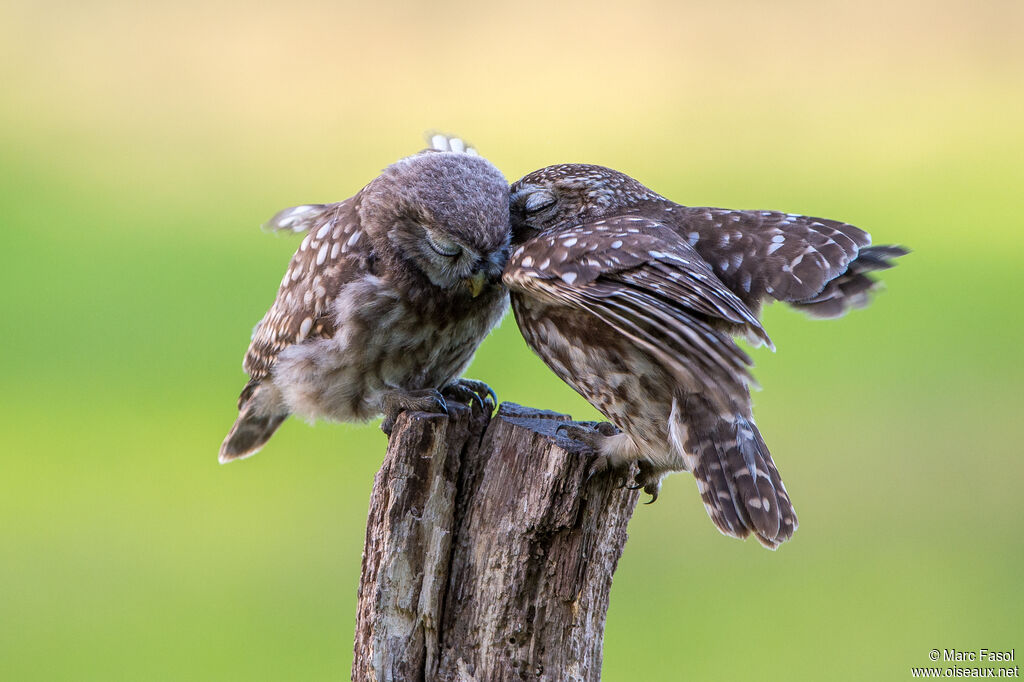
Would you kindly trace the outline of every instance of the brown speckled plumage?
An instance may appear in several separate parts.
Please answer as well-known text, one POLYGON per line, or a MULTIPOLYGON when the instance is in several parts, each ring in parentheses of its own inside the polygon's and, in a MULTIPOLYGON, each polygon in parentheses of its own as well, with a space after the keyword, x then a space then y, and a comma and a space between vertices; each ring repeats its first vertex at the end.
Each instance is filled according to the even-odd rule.
POLYGON ((842 222, 775 212, 686 207, 667 200, 622 173, 598 166, 562 163, 529 174, 511 186, 513 252, 503 278, 512 292, 512 307, 525 339, 553 371, 602 412, 623 433, 594 439, 605 464, 617 468, 636 460, 640 467, 636 483, 656 497, 664 476, 672 471, 691 470, 711 519, 723 533, 741 538, 753 533, 762 544, 774 549, 797 529, 797 518, 776 467, 753 420, 748 384, 750 359, 731 338, 741 334, 756 344, 772 344, 757 317, 763 301, 782 300, 815 316, 832 317, 865 303, 874 283, 867 273, 891 266, 890 259, 906 253, 901 247, 871 247, 868 234, 842 222))
POLYGON ((289 266, 272 307, 256 327, 243 366, 251 377, 239 399, 239 417, 221 447, 221 462, 256 453, 289 414, 344 421, 369 419, 388 410, 388 404, 413 394, 426 406, 437 392, 451 387, 469 364, 478 345, 507 309, 508 295, 499 278, 507 257, 509 237, 507 184, 500 171, 458 140, 434 137, 435 148, 398 161, 351 198, 335 204, 298 206, 281 212, 270 221, 270 228, 305 234, 289 266))

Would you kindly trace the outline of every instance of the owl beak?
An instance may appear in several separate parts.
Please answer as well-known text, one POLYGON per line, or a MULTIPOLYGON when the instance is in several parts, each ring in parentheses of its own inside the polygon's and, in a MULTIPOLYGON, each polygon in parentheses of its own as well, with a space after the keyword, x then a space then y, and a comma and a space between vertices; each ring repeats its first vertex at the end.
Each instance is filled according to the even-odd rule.
POLYGON ((476 298, 481 292, 484 286, 486 279, 486 272, 480 271, 471 276, 464 279, 463 282, 470 291, 472 297, 476 298))

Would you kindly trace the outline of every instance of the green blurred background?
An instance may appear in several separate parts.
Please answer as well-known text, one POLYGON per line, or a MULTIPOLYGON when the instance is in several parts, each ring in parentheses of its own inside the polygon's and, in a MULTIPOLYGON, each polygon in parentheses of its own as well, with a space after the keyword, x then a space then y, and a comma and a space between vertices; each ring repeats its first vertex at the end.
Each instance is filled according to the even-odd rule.
MULTIPOLYGON (((915 251, 885 277, 887 288, 868 309, 831 322, 811 321, 778 306, 765 313, 778 353, 757 351, 757 416, 801 516, 800 532, 776 553, 720 536, 707 519, 690 476, 671 476, 656 506, 638 508, 613 590, 606 636, 604 679, 906 680, 932 648, 1024 648, 1021 420, 1021 202, 1024 177, 1024 3, 998 0, 717 2, 524 2, 502 7, 471 3, 391 4, 182 2, 167 4, 52 1, 4 4, 0 10, 0 254, 3 408, 0 412, 0 680, 328 680, 348 677, 366 499, 386 442, 375 426, 287 423, 259 457, 221 468, 215 453, 232 420, 249 332, 271 301, 297 240, 260 233, 258 226, 281 207, 348 197, 388 163, 420 148, 425 128, 454 131, 471 140, 512 179, 550 163, 574 161, 613 165, 682 203, 803 212, 848 220, 915 251)), ((501 398, 594 419, 594 410, 551 376, 523 344, 510 316, 481 349, 469 375, 489 381, 501 398)))

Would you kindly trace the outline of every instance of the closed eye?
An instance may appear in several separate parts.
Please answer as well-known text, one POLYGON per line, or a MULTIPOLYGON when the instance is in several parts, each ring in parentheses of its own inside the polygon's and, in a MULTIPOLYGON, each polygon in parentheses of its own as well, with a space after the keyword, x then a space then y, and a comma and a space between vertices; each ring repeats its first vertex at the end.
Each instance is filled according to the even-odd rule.
POLYGON ((528 213, 536 213, 552 206, 556 200, 555 196, 546 191, 538 191, 531 194, 526 200, 524 204, 524 210, 528 213))
POLYGON ((462 250, 460 246, 450 240, 432 235, 428 230, 426 236, 427 242, 430 248, 439 255, 449 258, 454 258, 459 256, 462 250))

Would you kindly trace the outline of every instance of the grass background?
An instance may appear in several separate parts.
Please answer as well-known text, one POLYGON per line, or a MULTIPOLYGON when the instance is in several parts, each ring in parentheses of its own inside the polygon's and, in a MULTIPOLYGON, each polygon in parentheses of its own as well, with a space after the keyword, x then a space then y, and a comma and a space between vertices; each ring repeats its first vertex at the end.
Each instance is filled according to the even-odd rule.
MULTIPOLYGON (((802 519, 797 537, 776 553, 720 536, 708 521, 688 475, 671 476, 657 505, 638 509, 616 578, 607 628, 604 679, 906 679, 932 648, 1023 647, 1021 444, 1021 200, 1024 183, 1024 8, 999 0, 714 2, 522 2, 509 7, 447 1, 427 4, 181 2, 165 4, 53 1, 0 3, 0 331, 0 678, 7 680, 327 680, 347 677, 367 496, 386 441, 374 426, 288 423, 259 457, 227 468, 216 465, 216 450, 232 419, 248 332, 269 305, 296 240, 262 234, 256 227, 282 206, 347 198, 388 163, 420 148, 422 130, 436 126, 468 137, 512 179, 550 163, 576 161, 613 165, 681 203, 793 211, 840 218, 912 248, 871 308, 832 322, 813 322, 778 306, 765 313, 778 353, 757 352, 757 415, 802 519)), ((487 380, 502 398, 595 419, 594 410, 556 380, 525 347, 510 316, 481 349, 469 375, 487 380)))

